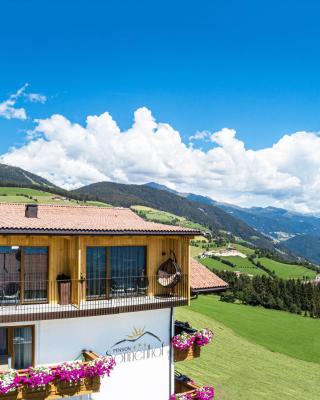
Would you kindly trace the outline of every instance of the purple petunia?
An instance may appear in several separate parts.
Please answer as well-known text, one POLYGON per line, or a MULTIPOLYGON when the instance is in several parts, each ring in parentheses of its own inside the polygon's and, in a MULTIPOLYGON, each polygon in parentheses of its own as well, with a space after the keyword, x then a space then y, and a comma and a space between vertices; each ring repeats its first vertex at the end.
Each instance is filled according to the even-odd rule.
POLYGON ((205 386, 195 390, 191 393, 181 394, 175 394, 171 395, 169 400, 210 400, 214 398, 215 392, 213 387, 207 386, 205 386))
POLYGON ((40 389, 54 381, 76 383, 85 378, 91 378, 109 376, 116 364, 114 357, 99 357, 92 361, 85 363, 80 361, 66 362, 55 367, 46 367, 42 366, 33 368, 33 367, 28 368, 24 374, 19 375, 19 372, 15 370, 8 370, 0 373, 0 394, 5 394, 16 391, 22 386, 29 387, 35 389, 40 389))
POLYGON ((189 334, 183 331, 182 333, 177 335, 172 338, 172 343, 173 347, 181 351, 183 351, 187 350, 194 344, 201 347, 210 343, 213 339, 214 334, 213 333, 210 329, 206 328, 205 328, 201 330, 196 332, 197 333, 189 334))

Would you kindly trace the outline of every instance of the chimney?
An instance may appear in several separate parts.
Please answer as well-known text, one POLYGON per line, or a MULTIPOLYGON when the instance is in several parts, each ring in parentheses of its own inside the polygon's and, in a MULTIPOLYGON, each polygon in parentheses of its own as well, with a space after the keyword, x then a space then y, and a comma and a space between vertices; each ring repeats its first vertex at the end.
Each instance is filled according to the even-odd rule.
POLYGON ((25 209, 25 217, 30 218, 37 218, 38 216, 38 205, 36 204, 26 204, 25 209))

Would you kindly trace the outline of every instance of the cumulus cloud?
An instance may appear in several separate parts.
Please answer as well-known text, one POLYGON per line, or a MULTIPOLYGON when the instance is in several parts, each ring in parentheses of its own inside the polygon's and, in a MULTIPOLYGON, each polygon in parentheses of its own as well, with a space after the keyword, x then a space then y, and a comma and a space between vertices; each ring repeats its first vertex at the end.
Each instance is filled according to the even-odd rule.
POLYGON ((180 133, 168 124, 157 122, 148 109, 143 107, 134 112, 134 121, 130 129, 122 131, 108 112, 93 116, 88 116, 84 125, 74 123, 61 115, 53 115, 49 118, 37 120, 35 129, 28 136, 27 143, 19 148, 13 148, 1 156, 1 162, 19 166, 38 174, 68 189, 99 181, 108 180, 126 183, 144 183, 152 180, 165 184, 169 184, 181 191, 190 191, 210 196, 219 201, 227 201, 241 205, 267 205, 271 204, 306 212, 319 210, 320 202, 318 194, 320 190, 320 136, 315 132, 298 132, 286 135, 272 146, 259 150, 247 149, 244 143, 237 138, 235 129, 224 128, 218 132, 206 133, 212 145, 206 152, 183 142, 180 133))
POLYGON ((46 96, 36 93, 26 93, 26 90, 29 85, 30 84, 26 83, 19 89, 18 89, 16 93, 10 95, 8 99, 0 102, 0 117, 11 120, 10 119, 27 120, 27 113, 24 107, 17 107, 16 104, 19 100, 19 99, 23 98, 31 102, 35 102, 46 103, 46 96))

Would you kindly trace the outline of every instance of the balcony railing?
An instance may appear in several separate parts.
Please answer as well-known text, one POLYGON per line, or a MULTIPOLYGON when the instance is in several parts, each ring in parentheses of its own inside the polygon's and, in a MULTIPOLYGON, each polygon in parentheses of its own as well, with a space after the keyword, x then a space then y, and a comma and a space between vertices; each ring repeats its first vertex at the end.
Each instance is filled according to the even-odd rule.
POLYGON ((160 284, 157 276, 137 276, 102 279, 98 278, 82 280, 50 281, 39 280, 29 281, 0 281, 0 323, 80 317, 104 315, 110 314, 157 309, 186 305, 188 301, 189 294, 188 275, 181 275, 180 281, 172 288, 163 287, 164 282, 163 277, 160 284))

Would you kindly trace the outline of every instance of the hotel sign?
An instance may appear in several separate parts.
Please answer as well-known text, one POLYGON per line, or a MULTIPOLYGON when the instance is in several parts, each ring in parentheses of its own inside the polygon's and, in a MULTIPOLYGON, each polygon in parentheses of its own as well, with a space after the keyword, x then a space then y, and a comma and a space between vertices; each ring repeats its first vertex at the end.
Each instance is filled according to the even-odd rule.
POLYGON ((140 328, 133 328, 132 333, 128 335, 122 339, 118 341, 111 346, 106 353, 107 355, 114 356, 118 364, 120 363, 144 360, 155 358, 163 357, 165 354, 164 343, 158 336, 151 332, 140 328))

